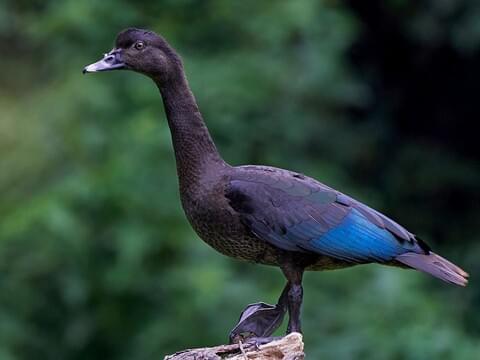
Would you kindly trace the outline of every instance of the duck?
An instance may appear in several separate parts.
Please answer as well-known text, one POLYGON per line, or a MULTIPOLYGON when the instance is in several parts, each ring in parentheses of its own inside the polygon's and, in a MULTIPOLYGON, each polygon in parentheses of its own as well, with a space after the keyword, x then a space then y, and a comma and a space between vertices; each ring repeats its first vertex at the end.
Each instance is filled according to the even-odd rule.
POLYGON ((468 273, 434 252, 422 239, 382 213, 343 193, 301 173, 268 166, 250 165, 232 166, 221 157, 212 139, 187 80, 182 60, 176 50, 161 36, 150 30, 128 28, 118 33, 113 49, 96 62, 84 67, 83 74, 117 70, 130 70, 147 76, 155 82, 162 98, 174 150, 181 203, 186 217, 198 236, 217 251, 229 257, 255 263, 279 267, 286 279, 286 284, 276 304, 260 302, 250 304, 242 311, 238 321, 229 334, 230 343, 251 339, 268 342, 288 311, 287 334, 301 331, 301 308, 303 300, 302 278, 305 272, 340 269, 356 265, 373 263, 421 271, 451 284, 466 286, 468 282, 468 273))

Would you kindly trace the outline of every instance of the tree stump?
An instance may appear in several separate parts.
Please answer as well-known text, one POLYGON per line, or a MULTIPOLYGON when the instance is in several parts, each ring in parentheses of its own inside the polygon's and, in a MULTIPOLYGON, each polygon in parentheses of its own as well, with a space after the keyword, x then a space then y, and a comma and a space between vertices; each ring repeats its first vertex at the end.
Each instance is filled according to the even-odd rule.
POLYGON ((163 360, 303 360, 305 355, 303 351, 304 347, 301 333, 292 333, 284 337, 266 344, 258 346, 247 344, 241 344, 223 345, 207 348, 203 348, 184 350, 171 355, 166 356, 163 360))

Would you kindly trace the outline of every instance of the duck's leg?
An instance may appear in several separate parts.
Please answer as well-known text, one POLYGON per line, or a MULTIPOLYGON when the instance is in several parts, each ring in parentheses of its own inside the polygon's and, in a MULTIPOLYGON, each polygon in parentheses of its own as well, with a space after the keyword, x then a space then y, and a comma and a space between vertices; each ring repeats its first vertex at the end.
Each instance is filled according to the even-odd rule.
POLYGON ((289 283, 289 289, 287 294, 288 304, 289 320, 287 330, 287 334, 293 332, 297 332, 301 333, 301 321, 300 317, 301 311, 301 307, 303 300, 303 293, 302 280, 304 271, 304 267, 289 261, 281 264, 281 268, 289 283))
POLYGON ((274 339, 271 335, 281 324, 287 309, 289 313, 289 321, 287 329, 287 334, 294 332, 301 332, 301 322, 300 317, 303 294, 302 280, 305 266, 296 260, 293 256, 287 254, 278 258, 283 273, 288 281, 282 292, 277 304, 275 306, 263 303, 250 304, 242 313, 239 321, 230 334, 230 341, 234 342, 248 338, 248 342, 253 342, 258 345, 270 342, 274 339))
MULTIPOLYGON (((248 305, 243 311, 237 324, 230 333, 229 338, 231 343, 248 338, 253 337, 256 339, 272 339, 268 337, 280 326, 283 321, 284 316, 288 308, 288 295, 290 288, 290 283, 287 283, 276 305, 272 305, 261 302, 248 305)), ((269 341, 260 341, 256 343, 264 343, 269 341)))

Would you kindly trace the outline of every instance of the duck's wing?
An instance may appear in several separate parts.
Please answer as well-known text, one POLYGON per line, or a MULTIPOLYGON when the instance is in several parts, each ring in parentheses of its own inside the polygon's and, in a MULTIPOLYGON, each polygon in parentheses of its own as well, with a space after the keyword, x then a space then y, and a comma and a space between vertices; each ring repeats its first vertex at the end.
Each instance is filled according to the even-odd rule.
POLYGON ((429 248, 412 234, 389 218, 361 203, 310 178, 280 169, 246 167, 240 169, 230 177, 225 194, 231 206, 251 232, 260 238, 281 249, 292 251, 317 253, 353 263, 388 262, 405 253, 429 254, 429 248))

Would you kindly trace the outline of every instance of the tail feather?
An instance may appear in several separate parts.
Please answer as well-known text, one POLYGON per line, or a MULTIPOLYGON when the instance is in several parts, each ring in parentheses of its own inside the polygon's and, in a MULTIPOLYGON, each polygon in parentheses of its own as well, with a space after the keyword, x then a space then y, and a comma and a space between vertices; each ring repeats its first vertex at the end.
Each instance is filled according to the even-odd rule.
POLYGON ((444 258, 432 252, 428 254, 421 254, 410 252, 398 256, 394 259, 410 267, 430 274, 444 281, 461 286, 466 286, 468 282, 468 273, 444 258))

